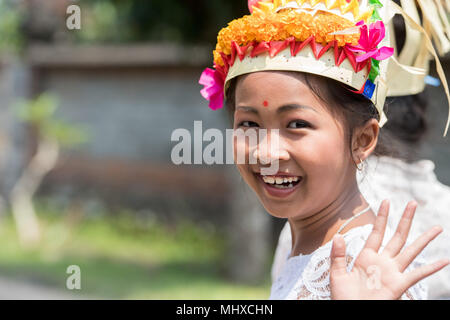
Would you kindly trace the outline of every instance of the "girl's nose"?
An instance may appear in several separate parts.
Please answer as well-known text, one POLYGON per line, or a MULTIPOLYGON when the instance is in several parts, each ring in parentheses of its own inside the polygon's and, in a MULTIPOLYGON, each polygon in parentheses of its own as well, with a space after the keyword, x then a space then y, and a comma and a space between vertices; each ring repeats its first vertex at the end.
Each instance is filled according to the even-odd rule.
POLYGON ((269 164, 275 161, 285 160, 289 160, 290 159, 289 154, 286 150, 282 150, 280 149, 276 151, 272 152, 261 152, 260 150, 256 149, 253 152, 253 156, 256 160, 262 164, 269 164))
POLYGON ((257 146, 253 151, 252 155, 259 163, 264 164, 269 164, 275 161, 286 160, 290 159, 289 153, 283 145, 282 139, 276 134, 270 134, 268 139, 262 139, 257 146))

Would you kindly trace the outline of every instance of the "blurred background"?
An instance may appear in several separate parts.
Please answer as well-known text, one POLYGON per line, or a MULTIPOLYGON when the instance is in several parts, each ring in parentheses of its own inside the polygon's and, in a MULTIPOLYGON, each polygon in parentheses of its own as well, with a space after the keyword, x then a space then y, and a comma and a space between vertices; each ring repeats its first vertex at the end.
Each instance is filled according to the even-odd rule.
MULTIPOLYGON (((270 292, 270 268, 277 239, 284 222, 268 215, 247 188, 232 165, 173 165, 171 159, 171 133, 178 128, 185 128, 193 134, 195 120, 203 120, 203 131, 209 128, 227 129, 231 126, 224 110, 212 112, 200 95, 198 80, 203 69, 212 66, 212 52, 218 31, 233 19, 248 13, 247 2, 242 0, 79 0, 0 0, 0 298, 19 298, 62 299, 69 298, 165 299, 267 299, 270 292), (67 268, 72 265, 79 266, 81 271, 81 290, 67 290, 67 268), (81 29, 69 30, 67 8, 75 3, 81 10, 81 29)), ((432 159, 436 165, 436 174, 441 182, 450 185, 450 141, 442 137, 447 111, 443 88, 428 88, 426 94, 432 97, 428 115, 431 128, 424 143, 414 150, 419 158, 432 159)), ((446 73, 450 76, 450 62, 443 58, 446 73)))

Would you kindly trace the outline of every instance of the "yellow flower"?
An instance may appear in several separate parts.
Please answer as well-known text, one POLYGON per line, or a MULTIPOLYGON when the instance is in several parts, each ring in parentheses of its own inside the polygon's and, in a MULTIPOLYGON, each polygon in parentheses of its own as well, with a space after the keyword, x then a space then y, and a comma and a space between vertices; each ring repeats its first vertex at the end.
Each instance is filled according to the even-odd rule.
POLYGON ((284 10, 278 13, 268 12, 270 13, 248 15, 230 22, 227 27, 222 29, 218 35, 216 49, 213 53, 214 55, 214 62, 223 67, 223 63, 220 52, 222 52, 227 55, 231 55, 231 44, 234 40, 238 45, 243 46, 253 41, 261 42, 264 41, 283 41, 293 36, 298 41, 303 41, 307 39, 311 36, 315 36, 316 42, 326 45, 328 43, 336 40, 339 46, 343 46, 348 43, 356 45, 360 36, 359 33, 346 35, 330 35, 330 33, 349 28, 354 27, 354 23, 342 17, 326 12, 319 12, 314 16, 307 13, 290 10, 284 10))

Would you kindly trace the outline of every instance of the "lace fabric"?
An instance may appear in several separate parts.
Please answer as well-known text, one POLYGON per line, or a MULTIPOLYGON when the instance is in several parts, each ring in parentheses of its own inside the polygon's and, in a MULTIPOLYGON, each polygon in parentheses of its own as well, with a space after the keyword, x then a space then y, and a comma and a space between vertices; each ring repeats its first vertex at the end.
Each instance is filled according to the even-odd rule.
MULTIPOLYGON (((290 300, 298 299, 303 300, 327 300, 331 298, 329 275, 330 277, 330 255, 332 242, 330 241, 309 255, 301 255, 293 257, 287 259, 283 269, 278 277, 272 286, 270 299, 279 300, 287 299, 290 300)), ((374 225, 365 225, 365 226, 353 228, 343 235, 346 243, 347 265, 347 271, 351 270, 356 259, 363 248, 368 237, 374 225)), ((411 300, 427 299, 427 294, 426 286, 420 281, 402 296, 403 300, 411 300)), ((407 269, 407 272, 422 265, 426 262, 423 257, 419 255, 407 269)), ((388 228, 386 234, 392 234, 388 228)), ((387 243, 384 240, 382 247, 387 243)))

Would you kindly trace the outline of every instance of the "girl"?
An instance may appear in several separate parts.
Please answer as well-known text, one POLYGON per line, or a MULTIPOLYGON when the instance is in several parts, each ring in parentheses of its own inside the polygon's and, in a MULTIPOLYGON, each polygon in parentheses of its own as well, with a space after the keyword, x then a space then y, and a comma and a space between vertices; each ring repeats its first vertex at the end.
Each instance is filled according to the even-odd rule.
POLYGON ((237 167, 245 182, 253 189, 268 212, 276 217, 287 219, 291 227, 292 247, 288 260, 271 292, 272 299, 354 299, 363 298, 374 299, 425 298, 419 285, 409 289, 420 280, 442 269, 449 261, 443 260, 431 265, 422 265, 409 272, 405 272, 425 246, 442 231, 439 227, 433 228, 403 250, 417 203, 411 201, 406 208, 395 234, 387 244, 382 244, 390 203, 384 201, 376 216, 359 190, 356 179, 356 168, 375 151, 380 128, 386 121, 383 108, 387 90, 383 62, 393 54, 392 47, 377 47, 385 40, 384 23, 380 20, 370 25, 368 21, 384 15, 379 1, 343 1, 340 7, 330 6, 328 1, 285 1, 261 2, 252 7, 252 14, 229 24, 219 35, 215 55, 215 70, 208 69, 203 73, 200 83, 206 85, 202 93, 210 102, 210 108, 221 108, 224 87, 228 109, 233 113, 234 129, 253 130, 267 129, 269 140, 279 141, 277 148, 268 148, 261 143, 257 146, 235 144, 235 154, 244 150, 247 158, 256 158, 256 163, 237 163, 237 167), (268 164, 277 163, 279 172, 269 175, 264 174, 268 164))

